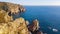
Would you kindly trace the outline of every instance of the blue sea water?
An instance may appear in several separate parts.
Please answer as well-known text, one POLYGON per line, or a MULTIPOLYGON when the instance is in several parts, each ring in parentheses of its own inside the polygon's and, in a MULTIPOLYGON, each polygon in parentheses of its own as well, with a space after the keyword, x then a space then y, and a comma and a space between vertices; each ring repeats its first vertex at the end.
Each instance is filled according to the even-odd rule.
POLYGON ((51 34, 60 34, 60 6, 24 6, 26 10, 27 11, 23 13, 18 15, 19 16, 15 16, 15 18, 22 17, 29 21, 31 24, 34 19, 38 19, 40 24, 40 30, 44 32, 44 33, 51 34), (54 28, 58 30, 57 32, 53 31, 52 29, 54 29, 54 28), (50 30, 49 27, 51 28, 50 30))

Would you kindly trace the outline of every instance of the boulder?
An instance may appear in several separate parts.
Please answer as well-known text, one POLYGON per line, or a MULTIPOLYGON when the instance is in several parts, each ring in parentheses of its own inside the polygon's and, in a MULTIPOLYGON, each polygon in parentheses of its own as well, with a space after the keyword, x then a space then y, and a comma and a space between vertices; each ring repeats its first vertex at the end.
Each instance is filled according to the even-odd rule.
POLYGON ((33 32, 39 30, 39 22, 36 18, 35 21, 34 19, 32 24, 28 26, 28 29, 33 32))

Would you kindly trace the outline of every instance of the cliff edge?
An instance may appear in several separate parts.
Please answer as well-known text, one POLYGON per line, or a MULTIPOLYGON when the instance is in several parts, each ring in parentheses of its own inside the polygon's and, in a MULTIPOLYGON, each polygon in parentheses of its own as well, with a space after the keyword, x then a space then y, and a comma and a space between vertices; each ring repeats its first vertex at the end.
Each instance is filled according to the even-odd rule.
POLYGON ((16 19, 17 20, 13 20, 13 18, 12 14, 18 14, 20 11, 20 13, 25 11, 25 8, 22 6, 18 4, 9 3, 5 2, 0 2, 0 34, 29 34, 29 32, 27 26, 25 22, 25 19, 21 17, 16 19))
MULTIPOLYGON (((37 19, 33 21, 33 22, 29 27, 28 24, 29 26, 29 21, 27 21, 23 18, 22 17, 18 18, 17 17, 14 21, 13 18, 12 14, 17 14, 23 12, 25 12, 25 9, 22 5, 16 4, 5 2, 0 2, 0 34, 34 34, 32 33, 36 34, 38 34, 34 32, 38 30, 39 30, 39 21, 37 19)), ((42 34, 40 32, 37 33, 42 34)))

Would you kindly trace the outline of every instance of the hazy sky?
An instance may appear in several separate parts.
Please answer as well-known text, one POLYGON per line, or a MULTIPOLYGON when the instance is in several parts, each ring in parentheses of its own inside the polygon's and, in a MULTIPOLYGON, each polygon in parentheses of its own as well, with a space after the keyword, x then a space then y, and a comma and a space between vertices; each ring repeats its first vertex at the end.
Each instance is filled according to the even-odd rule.
POLYGON ((0 0, 2 2, 8 2, 17 3, 23 5, 60 5, 60 0, 0 0))

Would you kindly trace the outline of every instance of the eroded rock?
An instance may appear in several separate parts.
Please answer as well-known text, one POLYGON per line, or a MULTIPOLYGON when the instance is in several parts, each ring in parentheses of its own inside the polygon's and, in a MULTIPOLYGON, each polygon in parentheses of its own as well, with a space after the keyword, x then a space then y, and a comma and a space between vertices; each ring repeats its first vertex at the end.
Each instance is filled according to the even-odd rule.
POLYGON ((12 16, 9 16, 7 12, 3 10, 0 10, 0 23, 9 22, 13 20, 12 16))
POLYGON ((16 4, 5 2, 0 2, 0 9, 2 9, 6 11, 7 12, 11 12, 11 14, 16 14, 20 12, 25 12, 25 8, 22 6, 18 4, 16 4))
POLYGON ((16 21, 5 23, 0 23, 0 34, 19 34, 17 33, 22 34, 29 34, 29 33, 26 23, 25 25, 25 21, 24 18, 19 18, 15 20, 16 21))
POLYGON ((26 25, 28 26, 29 25, 29 21, 27 19, 26 21, 26 25))
POLYGON ((13 14, 25 11, 25 9, 21 6, 17 4, 15 4, 4 2, 0 2, 0 34, 29 34, 29 33, 26 23, 25 19, 21 17, 16 19, 17 20, 13 20, 13 16, 10 14, 13 14))
POLYGON ((27 28, 27 25, 29 25, 29 21, 27 21, 23 18, 22 17, 18 18, 17 17, 14 21, 13 18, 12 14, 18 14, 20 11, 20 13, 25 11, 25 8, 22 6, 18 4, 14 4, 5 2, 0 2, 0 34, 32 34, 31 31, 34 32, 38 30, 39 28, 39 21, 37 19, 33 21, 33 23, 29 26, 27 28), (28 29, 29 29, 29 30, 28 31, 28 29))
POLYGON ((32 24, 28 26, 29 30, 33 32, 38 30, 39 28, 39 21, 36 19, 35 19, 32 24))

